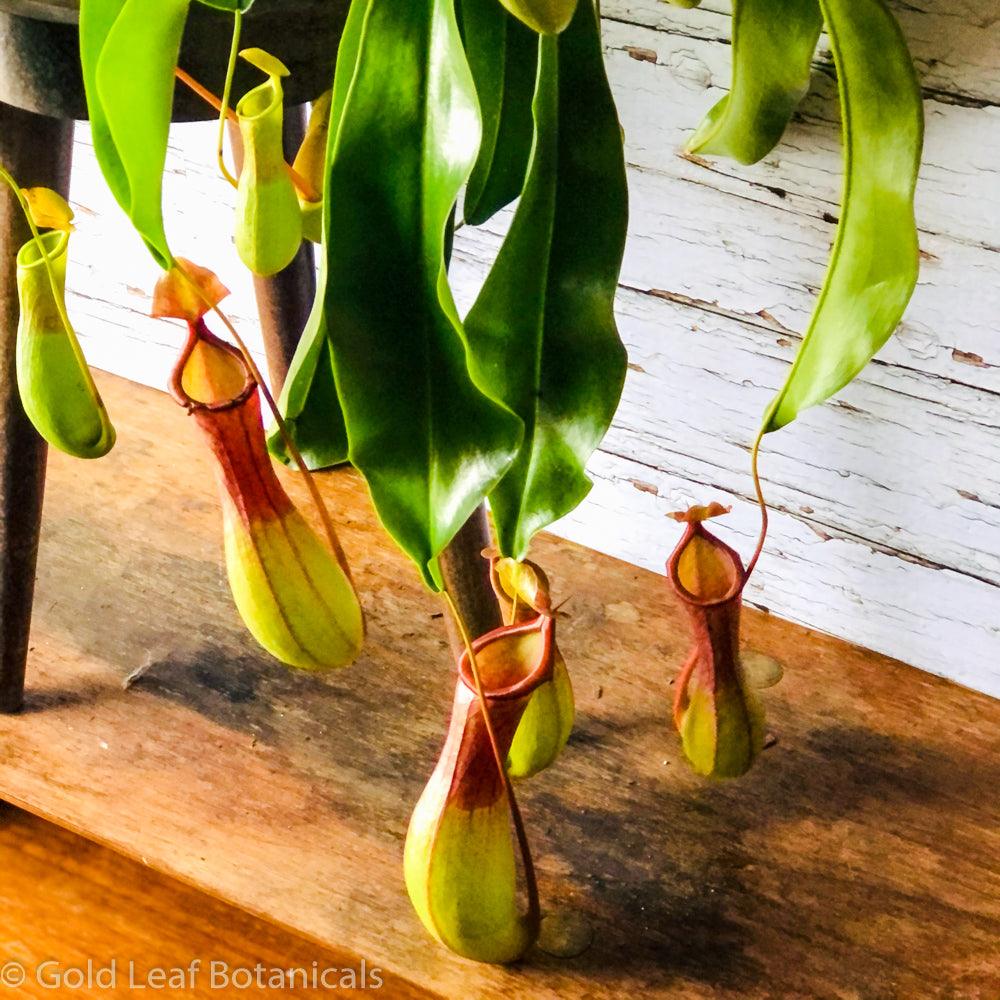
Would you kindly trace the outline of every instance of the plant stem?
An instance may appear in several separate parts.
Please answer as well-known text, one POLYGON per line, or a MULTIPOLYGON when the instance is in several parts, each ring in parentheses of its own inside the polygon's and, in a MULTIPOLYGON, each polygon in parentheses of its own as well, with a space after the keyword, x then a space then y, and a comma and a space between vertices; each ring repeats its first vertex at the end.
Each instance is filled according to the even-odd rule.
POLYGON ((763 492, 759 468, 759 454, 764 435, 763 429, 758 434, 752 449, 751 464, 753 481, 757 500, 761 514, 761 527, 757 545, 753 555, 746 569, 745 578, 749 579, 755 568, 762 553, 767 538, 769 523, 769 514, 767 504, 763 492))
POLYGON ((223 104, 222 100, 196 80, 180 67, 176 67, 174 72, 177 79, 184 84, 207 103, 223 114, 227 119, 236 123, 238 119, 234 111, 223 104))
MULTIPOLYGON (((485 506, 480 504, 438 557, 442 581, 455 603, 466 629, 474 639, 503 625, 499 604, 489 578, 489 564, 481 553, 493 544, 485 506)), ((451 627, 450 637, 457 656, 464 650, 458 633, 451 627)))
POLYGON ((234 15, 234 24, 232 40, 223 93, 221 101, 217 143, 217 160, 220 171, 225 178, 234 188, 238 187, 238 181, 229 171, 225 163, 224 150, 225 131, 235 70, 238 57, 242 26, 242 10, 237 10, 234 15))

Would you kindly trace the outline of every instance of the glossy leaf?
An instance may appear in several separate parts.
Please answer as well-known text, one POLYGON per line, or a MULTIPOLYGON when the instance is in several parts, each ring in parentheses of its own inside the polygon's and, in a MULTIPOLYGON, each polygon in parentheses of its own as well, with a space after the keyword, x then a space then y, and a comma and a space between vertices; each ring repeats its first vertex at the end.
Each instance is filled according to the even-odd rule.
POLYGON ((190 0, 80 0, 80 36, 82 68, 95 153, 107 184, 160 266, 168 269, 172 259, 164 229, 162 209, 162 185, 174 91, 174 73, 190 0))
MULTIPOLYGON (((327 329, 325 297, 326 277, 326 260, 324 255, 320 263, 317 295, 291 365, 278 403, 288 431, 308 468, 313 470, 326 468, 346 462, 348 453, 347 434, 341 405, 336 385, 331 344, 327 329)), ((287 464, 292 464, 283 436, 273 427, 268 436, 268 446, 272 454, 287 464)))
POLYGON ((624 160, 619 123, 604 68, 598 20, 592 0, 584 0, 571 26, 558 38, 543 37, 535 108, 536 138, 527 180, 512 226, 481 293, 466 320, 474 377, 522 419, 526 432, 514 465, 490 495, 500 549, 504 555, 523 559, 534 534, 574 508, 592 488, 584 466, 609 427, 620 398, 626 370, 626 354, 615 325, 614 300, 625 243, 628 208, 624 160))
POLYGON ((236 204, 235 245, 242 261, 255 275, 273 276, 290 264, 302 242, 302 215, 295 187, 286 169, 283 146, 283 78, 289 71, 280 61, 259 49, 247 49, 240 54, 243 58, 268 75, 268 80, 245 95, 235 108, 244 147, 244 164, 240 173, 236 204))
POLYGON ((687 152, 730 157, 744 164, 756 163, 773 149, 780 139, 793 113, 809 86, 812 60, 822 25, 822 18, 817 0, 733 0, 733 70, 731 91, 711 109, 687 145, 687 152))
MULTIPOLYGON (((348 451, 347 438, 342 409, 336 387, 331 345, 327 327, 326 295, 327 287, 327 252, 325 248, 321 253, 316 295, 311 313, 296 350, 279 401, 287 428, 308 467, 313 470, 346 462, 348 451)), ((325 236, 329 222, 327 214, 329 174, 326 167, 332 160, 343 111, 356 71, 369 0, 352 0, 338 49, 334 82, 330 99, 324 171, 321 187, 323 191, 321 236, 325 236)), ((283 436, 273 428, 267 441, 272 454, 286 463, 291 463, 283 436)))
POLYGON ((532 102, 538 58, 538 37, 503 9, 496 0, 461 0, 462 37, 477 91, 483 122, 483 136, 478 158, 466 188, 463 210, 465 222, 479 226, 519 196, 523 187, 533 139, 532 102))
POLYGON ((763 431, 774 431, 794 420, 805 408, 823 402, 850 382, 882 347, 899 323, 916 283, 919 268, 918 243, 913 201, 922 148, 923 120, 920 88, 902 33, 882 0, 821 0, 838 74, 840 90, 845 154, 845 183, 840 221, 826 279, 808 329, 784 387, 765 412, 763 431))
POLYGON ((565 30, 571 21, 578 4, 578 0, 499 0, 511 13, 538 34, 557 34, 565 30))
POLYGON ((345 414, 351 462, 364 474, 383 525, 420 568, 428 585, 440 587, 436 558, 511 463, 521 436, 520 420, 474 385, 467 366, 464 334, 448 284, 445 263, 445 229, 454 203, 473 166, 481 133, 474 87, 461 45, 452 0, 369 0, 357 68, 337 135, 327 186, 327 249, 326 316, 338 392, 345 414))
POLYGON ((703 520, 729 511, 716 504, 706 508, 695 508, 673 517, 686 523, 686 531, 667 564, 667 577, 676 597, 688 614, 692 636, 692 650, 675 684, 674 721, 681 738, 685 754, 697 773, 716 778, 735 778, 747 772, 762 749, 764 719, 762 709, 741 662, 739 647, 741 600, 747 577, 739 554, 704 528, 703 520))
MULTIPOLYGON (((448 735, 438 763, 412 815, 403 853, 407 890, 417 913, 429 932, 457 954, 482 962, 504 963, 516 960, 530 947, 539 929, 518 905, 515 848, 512 840, 510 811, 503 781, 490 745, 467 653, 462 656, 448 735)), ((499 749, 505 755, 531 692, 551 676, 553 619, 543 616, 525 624, 498 629, 477 640, 473 647, 499 749)))
POLYGON ((107 454, 115 443, 116 435, 74 332, 65 322, 65 304, 56 300, 64 296, 69 234, 55 231, 41 235, 41 242, 56 280, 55 293, 37 243, 32 239, 22 247, 17 256, 17 284, 20 312, 17 335, 16 370, 19 392, 25 412, 41 436, 53 446, 75 457, 93 459, 107 454))
POLYGON ((365 633, 361 608, 348 575, 337 554, 311 528, 278 481, 265 448, 258 390, 240 353, 213 336, 201 320, 189 324, 190 336, 174 373, 171 388, 176 399, 194 416, 215 456, 222 503, 227 571, 234 601, 248 629, 265 649, 284 663, 304 670, 323 670, 347 665, 359 654, 365 633))

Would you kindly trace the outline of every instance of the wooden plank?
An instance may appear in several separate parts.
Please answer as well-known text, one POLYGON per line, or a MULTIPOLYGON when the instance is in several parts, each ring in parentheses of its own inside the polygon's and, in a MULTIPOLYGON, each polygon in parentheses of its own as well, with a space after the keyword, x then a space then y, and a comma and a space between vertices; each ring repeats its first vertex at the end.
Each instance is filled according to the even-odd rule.
MULTIPOLYGON (((1000 257, 989 244, 1000 227, 995 169, 981 166, 976 149, 1000 142, 1000 120, 994 108, 980 110, 928 101, 929 133, 919 209, 925 258, 920 285, 902 327, 858 384, 768 443, 768 495, 780 510, 770 544, 779 561, 764 564, 752 597, 779 613, 999 694, 1000 547, 995 416, 1000 383, 994 318, 1000 303, 1000 257), (788 559, 805 568, 810 588, 785 585, 788 559)), ((679 504, 675 494, 701 496, 710 483, 741 499, 751 496, 746 450, 766 401, 783 379, 814 304, 832 240, 840 181, 838 124, 832 83, 824 78, 784 143, 765 163, 746 169, 676 155, 691 129, 728 83, 730 51, 717 40, 606 23, 605 40, 625 126, 631 171, 632 229, 617 309, 633 367, 615 426, 590 470, 605 488, 555 530, 645 566, 658 566, 658 548, 647 541, 665 538, 670 526, 657 518, 679 504), (630 481, 664 487, 662 498, 628 495, 630 481), (636 504, 649 509, 643 531, 636 532, 636 504)), ((469 304, 504 230, 503 218, 486 233, 460 233, 459 248, 470 274, 456 268, 460 299, 469 304)))
MULTIPOLYGON (((627 287, 667 289, 753 318, 763 311, 792 331, 805 329, 825 270, 841 197, 842 172, 836 90, 831 80, 822 77, 782 144, 760 164, 743 168, 723 160, 685 160, 678 153, 703 114, 729 88, 730 54, 726 47, 611 23, 604 32, 627 140, 632 201, 631 237, 622 280, 627 287), (657 44, 657 63, 629 56, 632 46, 647 51, 657 44)), ((999 308, 1000 176, 1000 108, 973 109, 927 102, 928 134, 917 202, 924 259, 920 285, 899 334, 883 355, 889 362, 1000 392, 1000 355, 991 318, 999 308)))
MULTIPOLYGON (((683 160, 677 153, 690 131, 728 83, 729 48, 610 22, 605 35, 632 162, 633 230, 623 281, 627 287, 664 289, 754 317, 763 310, 791 331, 803 329, 823 273, 840 192, 839 137, 834 95, 829 81, 822 81, 806 107, 807 122, 797 123, 774 157, 750 169, 683 160), (631 56, 628 50, 662 42, 655 64, 631 56)), ((1000 158, 1000 117, 996 110, 932 105, 927 157, 920 188, 920 219, 925 236, 925 272, 916 302, 886 357, 894 363, 997 391, 999 356, 989 317, 995 315, 998 262, 995 233, 1000 225, 1000 201, 995 164, 1000 158), (974 302, 957 324, 955 302, 974 302), (975 149, 963 139, 974 135, 975 149)), ((176 130, 166 193, 177 241, 212 258, 234 288, 238 314, 250 318, 249 281, 240 273, 231 247, 232 198, 215 173, 211 125, 176 130)), ((104 190, 85 137, 81 136, 73 198, 90 217, 75 239, 76 257, 87 273, 77 286, 102 303, 133 302, 135 311, 144 313, 155 270, 143 257, 104 190)), ((162 328, 144 321, 140 339, 162 340, 162 328)), ((155 362, 145 376, 154 380, 155 362)))
POLYGON ((38 1000, 58 994, 97 1000, 152 995, 183 996, 195 1000, 233 994, 258 1000, 276 995, 292 997, 329 996, 332 990, 312 985, 324 981, 337 992, 360 994, 362 981, 388 997, 427 997, 432 995, 378 969, 354 967, 352 956, 319 947, 58 827, 0 804, 0 908, 4 914, 0 940, 0 988, 4 995, 38 1000))
POLYGON ((401 852, 408 816, 441 744, 453 681, 439 607, 378 529, 354 474, 323 476, 369 614, 370 642, 358 664, 326 678, 288 672, 255 649, 235 618, 220 567, 219 515, 206 454, 189 422, 167 397, 103 376, 101 386, 120 426, 120 444, 106 461, 89 464, 54 459, 41 558, 28 714, 0 721, 0 795, 272 921, 447 996, 744 998, 991 997, 1000 987, 1000 801, 1000 704, 891 661, 756 612, 747 613, 746 643, 784 662, 787 678, 765 697, 775 744, 745 781, 707 784, 686 769, 667 721, 670 679, 685 656, 685 628, 659 577, 553 537, 542 538, 536 555, 551 572, 557 598, 571 598, 559 637, 576 682, 580 710, 576 732, 559 765, 521 788, 548 908, 567 908, 592 924, 594 944, 576 960, 534 955, 516 970, 490 969, 452 958, 429 940, 410 910, 401 881, 401 852), (144 673, 125 690, 123 680, 140 666, 144 673))
MULTIPOLYGON (((995 661, 976 657, 975 649, 991 649, 996 640, 997 606, 993 591, 972 578, 933 564, 906 562, 892 548, 878 548, 779 508, 772 515, 773 528, 767 552, 747 593, 747 600, 762 608, 769 600, 781 607, 783 616, 805 625, 820 620, 828 632, 850 636, 874 649, 894 648, 929 671, 996 695, 1000 690, 1000 678, 995 661)), ((693 487, 690 474, 652 467, 630 456, 602 452, 588 469, 596 482, 587 511, 572 514, 560 524, 560 534, 583 544, 614 549, 631 563, 662 572, 663 553, 669 550, 672 534, 664 513, 710 497, 735 507, 731 527, 744 552, 750 551, 758 525, 750 498, 707 482, 701 488, 693 487), (603 535, 595 527, 603 518, 612 525, 628 524, 628 545, 624 549, 619 535, 603 535)))
MULTIPOLYGON (((629 160, 636 166, 664 171, 793 211, 806 204, 811 214, 831 210, 837 215, 842 185, 841 152, 838 97, 832 70, 815 74, 812 87, 778 147, 758 164, 743 166, 721 158, 673 163, 706 111, 730 89, 731 54, 729 47, 612 22, 605 26, 604 37, 612 76, 620 95, 619 102, 627 137, 629 160)), ((1000 107, 975 108, 925 99, 926 132, 924 165, 918 192, 918 221, 923 231, 990 248, 999 242, 990 228, 997 211, 996 167, 989 157, 999 142, 996 124, 1000 107)))

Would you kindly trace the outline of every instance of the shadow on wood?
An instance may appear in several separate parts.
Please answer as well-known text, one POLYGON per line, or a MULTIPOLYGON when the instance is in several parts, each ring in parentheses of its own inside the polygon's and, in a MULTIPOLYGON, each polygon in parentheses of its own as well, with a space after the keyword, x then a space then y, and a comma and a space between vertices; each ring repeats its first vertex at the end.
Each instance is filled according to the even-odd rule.
POLYGON ((118 420, 122 442, 109 459, 84 468, 54 457, 42 549, 31 698, 47 710, 0 721, 0 794, 321 943, 364 957, 438 994, 464 997, 622 995, 734 999, 870 997, 886 1000, 988 996, 999 987, 1000 876, 993 863, 1000 850, 1000 704, 889 660, 750 610, 745 641, 785 664, 785 681, 765 695, 774 744, 739 783, 709 784, 686 768, 669 723, 670 680, 683 660, 687 634, 661 577, 547 536, 534 554, 551 575, 556 599, 570 598, 559 641, 575 680, 579 710, 576 732, 558 764, 520 787, 547 910, 569 910, 591 923, 594 944, 578 958, 563 960, 537 953, 513 970, 481 967, 456 959, 430 941, 411 911, 402 885, 401 854, 409 814, 443 741, 454 676, 439 605, 380 531, 359 478, 348 470, 321 477, 370 618, 364 655, 348 670, 320 676, 289 672, 256 650, 232 607, 221 565, 220 518, 208 459, 183 413, 165 396, 105 376, 100 385, 118 420))

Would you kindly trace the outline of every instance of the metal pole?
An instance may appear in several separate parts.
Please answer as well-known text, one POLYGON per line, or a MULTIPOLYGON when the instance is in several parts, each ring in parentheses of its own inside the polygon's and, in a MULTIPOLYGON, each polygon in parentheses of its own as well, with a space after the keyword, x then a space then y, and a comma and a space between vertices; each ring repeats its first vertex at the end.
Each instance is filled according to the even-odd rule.
MULTIPOLYGON (((16 713, 23 707, 25 674, 45 480, 47 447, 24 414, 17 387, 15 369, 16 335, 19 313, 15 279, 17 250, 31 236, 12 192, 5 185, 0 192, 0 713, 16 713)), ((22 186, 48 186, 68 197, 74 123, 31 113, 0 103, 0 159, 22 186)))

